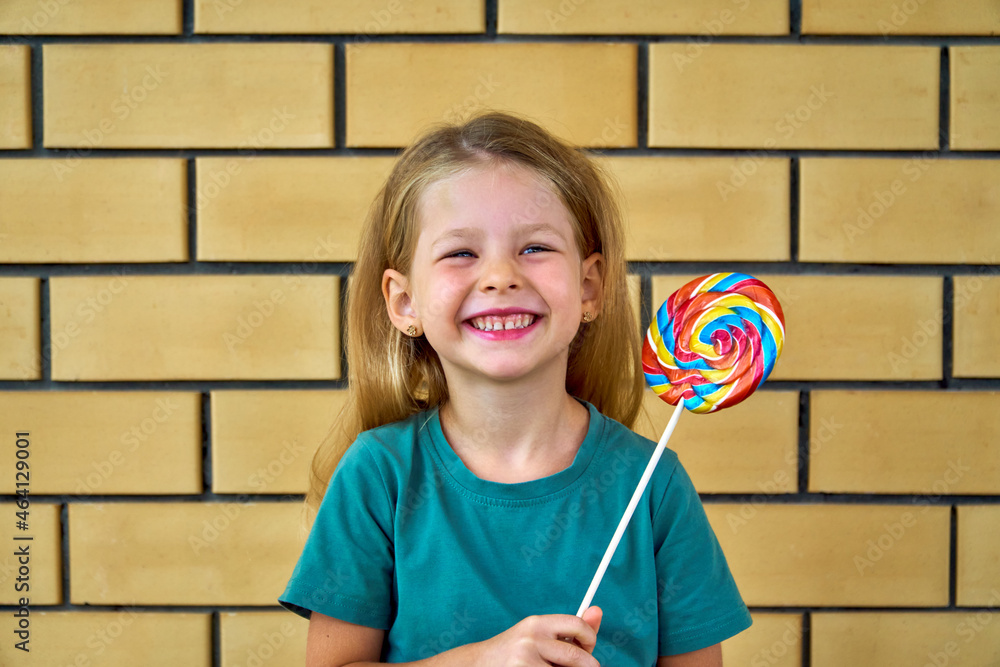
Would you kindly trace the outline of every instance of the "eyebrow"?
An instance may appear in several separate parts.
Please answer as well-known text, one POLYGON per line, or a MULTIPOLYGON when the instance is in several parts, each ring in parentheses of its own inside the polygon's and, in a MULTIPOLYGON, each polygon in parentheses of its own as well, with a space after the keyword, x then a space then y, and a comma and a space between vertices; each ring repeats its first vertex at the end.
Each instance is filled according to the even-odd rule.
MULTIPOLYGON (((432 244, 431 248, 435 249, 454 240, 458 240, 462 241, 477 238, 482 235, 481 230, 471 227, 462 227, 449 230, 436 239, 432 244)), ((526 236, 530 236, 537 233, 546 233, 561 237, 556 227, 548 223, 540 222, 522 225, 517 231, 526 236)))
POLYGON ((523 226, 521 231, 529 236, 536 233, 549 233, 556 236, 560 236, 559 231, 552 225, 548 223, 540 222, 523 226))
POLYGON ((465 240, 474 238, 480 235, 479 231, 473 228, 456 228, 446 232, 436 239, 432 244, 431 248, 435 249, 441 245, 445 245, 453 240, 465 240))

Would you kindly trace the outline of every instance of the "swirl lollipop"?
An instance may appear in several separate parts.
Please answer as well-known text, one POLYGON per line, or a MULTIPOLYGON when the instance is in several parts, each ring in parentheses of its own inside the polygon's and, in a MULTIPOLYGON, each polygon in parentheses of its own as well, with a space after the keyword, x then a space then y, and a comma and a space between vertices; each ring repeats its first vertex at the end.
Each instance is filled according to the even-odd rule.
POLYGON ((707 413, 733 406, 746 398, 766 380, 782 350, 784 339, 784 316, 777 298, 761 281, 742 273, 719 273, 695 279, 672 294, 653 317, 642 349, 642 364, 647 382, 660 398, 676 407, 628 505, 577 613, 580 618, 589 606, 621 538, 684 408, 696 413, 707 413))
POLYGON ((742 273, 718 273, 691 281, 669 297, 654 316, 643 345, 642 363, 647 382, 660 398, 675 406, 682 398, 686 409, 696 413, 712 412, 734 405, 745 399, 767 379, 783 347, 784 332, 783 313, 775 295, 759 280, 742 273))

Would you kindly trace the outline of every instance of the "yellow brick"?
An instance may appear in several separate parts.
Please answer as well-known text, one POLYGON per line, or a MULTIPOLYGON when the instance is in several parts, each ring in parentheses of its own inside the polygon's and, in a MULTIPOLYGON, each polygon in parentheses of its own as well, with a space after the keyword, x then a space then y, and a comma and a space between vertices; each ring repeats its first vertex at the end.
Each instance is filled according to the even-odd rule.
MULTIPOLYGON (((758 276, 778 297, 786 317, 786 338, 782 355, 775 366, 770 379, 823 380, 935 379, 941 377, 941 327, 942 279, 930 277, 835 276, 758 276), (931 333, 927 334, 922 325, 927 325, 931 333)), ((658 276, 653 278, 653 307, 658 308, 670 294, 695 276, 658 276)))
POLYGON ((476 44, 468 43, 388 44, 346 45, 347 145, 389 147, 408 145, 423 131, 440 122, 461 122, 482 109, 510 110, 527 116, 573 144, 603 147, 636 146, 636 46, 629 44, 574 43, 510 43, 476 44))
POLYGON ((64 346, 53 345, 52 377, 61 380, 246 379, 331 379, 339 377, 338 310, 338 277, 290 275, 183 275, 175 276, 107 276, 51 278, 50 285, 52 340, 61 332, 65 334, 64 346))
POLYGON ((976 667, 1000 664, 1000 615, 957 612, 908 613, 904 612, 874 612, 814 613, 811 618, 812 667, 842 667, 846 665, 877 665, 881 667, 919 667, 923 666, 976 667))
POLYGON ((137 3, 121 3, 114 0, 88 0, 84 2, 73 2, 69 0, 5 0, 5 6, 0 15, 0 33, 27 35, 49 35, 56 34, 75 35, 98 34, 104 35, 125 34, 180 34, 182 30, 182 19, 181 0, 147 0, 137 3))
MULTIPOLYGON (((747 404, 724 410, 707 418, 702 415, 686 414, 681 417, 667 447, 676 451, 700 493, 792 493, 798 490, 797 476, 798 394, 793 392, 762 392, 750 397, 747 404)), ((674 409, 651 392, 646 392, 644 403, 648 419, 640 418, 636 431, 653 440, 658 441, 674 409)))
POLYGON ((1000 412, 1000 394, 991 392, 829 391, 815 391, 811 393, 809 490, 814 492, 899 493, 926 494, 927 499, 949 494, 1000 494, 1000 422, 995 418, 1000 412))
POLYGON ((1000 150, 1000 126, 997 122, 1000 112, 1000 46, 950 47, 950 68, 951 72, 950 91, 951 101, 950 124, 950 147, 959 150, 1000 150))
POLYGON ((983 506, 959 506, 958 514, 956 603, 960 605, 986 606, 1000 608, 1000 533, 995 529, 1000 523, 1000 505, 983 506))
POLYGON ((0 221, 0 261, 23 263, 119 262, 162 262, 187 260, 186 166, 184 160, 118 158, 117 159, 32 159, 0 161, 0 210, 5 211, 0 221))
POLYGON ((306 493, 309 484, 308 473, 313 454, 332 426, 347 398, 346 391, 296 391, 216 391, 211 394, 212 418, 213 490, 217 493, 306 493))
POLYGON ((919 0, 908 2, 893 0, 802 0, 802 32, 818 34, 875 34, 883 36, 931 34, 936 35, 956 34, 965 35, 995 35, 1000 29, 1000 10, 995 0, 967 0, 961 4, 960 11, 950 0, 919 0))
POLYGON ((211 615, 181 612, 162 613, 148 612, 129 607, 114 611, 52 612, 32 612, 30 653, 14 652, 9 641, 0 645, 0 664, 46 667, 58 666, 127 667, 138 665, 145 667, 165 667, 179 665, 190 667, 209 667, 212 663, 211 615))
MULTIPOLYGON (((35 445, 31 457, 33 474, 32 493, 71 494, 81 497, 105 494, 143 494, 198 493, 202 492, 200 395, 196 393, 164 392, 63 392, 7 392, 1 397, 0 432, 28 430, 35 445)), ((13 461, 15 442, 5 440, 0 446, 0 454, 13 461)), ((13 493, 13 476, 0 479, 0 493, 13 493)))
POLYGON ((248 504, 226 503, 157 503, 69 504, 69 535, 72 578, 71 597, 72 604, 275 605, 305 541, 301 502, 248 504))
POLYGON ((813 504, 801 505, 749 502, 742 504, 708 504, 705 508, 745 601, 752 606, 942 606, 948 604, 949 530, 949 507, 930 507, 926 512, 906 505, 893 506, 813 504))
POLYGON ((199 33, 356 33, 355 42, 366 43, 374 36, 385 34, 416 33, 482 33, 485 29, 485 9, 483 3, 458 0, 439 0, 435 2, 413 2, 406 0, 356 0, 349 2, 330 2, 326 0, 267 0, 239 2, 219 2, 215 0, 194 0, 195 31, 199 33))
POLYGON ((32 380, 41 378, 40 355, 40 304, 39 281, 34 278, 1 278, 0 283, 0 379, 11 379, 32 380))
MULTIPOLYGON (((20 597, 28 597, 30 605, 50 605, 62 603, 62 576, 60 506, 30 500, 34 485, 34 476, 29 468, 29 502, 26 531, 16 528, 16 512, 21 511, 14 502, 0 503, 0 511, 6 520, 0 523, 0 539, 5 546, 0 555, 0 605, 18 604, 20 597), (29 548, 29 560, 27 564, 21 563, 15 552, 25 545, 29 548), (23 564, 28 568, 27 576, 18 570, 23 564), (20 540, 16 538, 29 536, 31 540, 20 540), (26 591, 16 587, 30 586, 26 591), (28 576, 27 582, 17 578, 28 576)), ((4 472, 13 478, 16 471, 11 456, 4 465, 4 472)), ((42 448, 33 443, 32 455, 42 448)), ((14 437, 14 433, 8 432, 8 438, 14 437)), ((10 644, 4 641, 5 648, 10 644)))
POLYGON ((780 261, 789 259, 789 167, 786 159, 710 158, 660 158, 626 157, 605 159, 604 163, 620 182, 629 232, 627 252, 629 260, 694 261, 780 261))
POLYGON ((32 144, 30 85, 30 50, 29 46, 13 45, 0 45, 0 149, 21 149, 30 148, 32 144))
POLYGON ((954 281, 954 376, 959 377, 1000 377, 1000 356, 996 353, 1000 344, 1000 279, 994 271, 990 276, 957 276, 954 281))
POLYGON ((753 626, 734 637, 722 642, 722 651, 725 664, 749 667, 800 667, 802 651, 802 616, 797 614, 752 613, 753 626))
POLYGON ((362 223, 369 207, 395 162, 394 157, 354 158, 279 157, 248 159, 230 158, 201 158, 197 160, 198 255, 200 260, 269 261, 353 261, 356 257, 362 223))
POLYGON ((693 34, 709 36, 749 34, 777 35, 789 33, 788 4, 774 0, 751 3, 747 0, 703 0, 699 2, 688 0, 657 0, 586 2, 567 2, 563 0, 500 0, 498 7, 498 31, 502 33, 557 34, 693 34))
POLYGON ((906 159, 803 159, 801 163, 801 214, 800 259, 804 261, 870 263, 994 263, 1000 250, 1000 237, 996 229, 1000 214, 1000 163, 993 160, 949 160, 926 157, 906 159))
POLYGON ((275 612, 232 612, 220 613, 221 667, 242 667, 256 664, 279 665, 306 665, 306 640, 308 629, 308 621, 286 611, 275 612))
POLYGON ((333 46, 328 44, 278 43, 228 44, 49 44, 44 46, 45 145, 51 147, 120 148, 238 147, 246 151, 277 148, 328 147, 333 145, 333 46))
POLYGON ((827 148, 831 149, 914 148, 937 148, 938 142, 939 50, 935 47, 893 46, 696 44, 662 43, 650 45, 649 142, 652 146, 731 148, 827 148))

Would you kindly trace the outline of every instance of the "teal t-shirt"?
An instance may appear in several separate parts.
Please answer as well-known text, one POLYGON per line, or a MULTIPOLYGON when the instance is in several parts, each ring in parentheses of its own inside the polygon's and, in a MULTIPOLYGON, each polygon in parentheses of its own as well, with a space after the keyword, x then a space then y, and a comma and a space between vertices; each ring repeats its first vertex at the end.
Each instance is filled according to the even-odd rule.
MULTIPOLYGON (((591 414, 587 434, 571 466, 551 476, 514 485, 481 480, 465 467, 444 437, 436 409, 361 434, 344 455, 330 483, 301 556, 279 603, 304 617, 315 611, 350 622, 386 630, 381 660, 388 663, 425 659, 457 646, 492 638, 531 614, 575 614, 655 445, 585 403, 591 414)), ((673 451, 665 450, 593 601, 604 613, 594 654, 599 662, 620 667, 652 667, 660 655, 679 654, 712 645, 749 627, 751 621, 694 487, 673 451)))

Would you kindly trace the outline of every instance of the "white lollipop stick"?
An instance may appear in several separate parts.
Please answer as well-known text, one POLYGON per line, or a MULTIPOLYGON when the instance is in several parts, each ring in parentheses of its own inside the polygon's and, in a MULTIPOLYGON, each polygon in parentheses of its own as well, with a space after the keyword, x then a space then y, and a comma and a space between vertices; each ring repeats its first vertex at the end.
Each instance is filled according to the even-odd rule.
POLYGON ((666 428, 653 453, 611 540, 580 607, 576 615, 582 618, 584 611, 589 607, 626 528, 657 464, 672 434, 680 415, 684 409, 684 401, 682 397, 678 402, 666 428))

